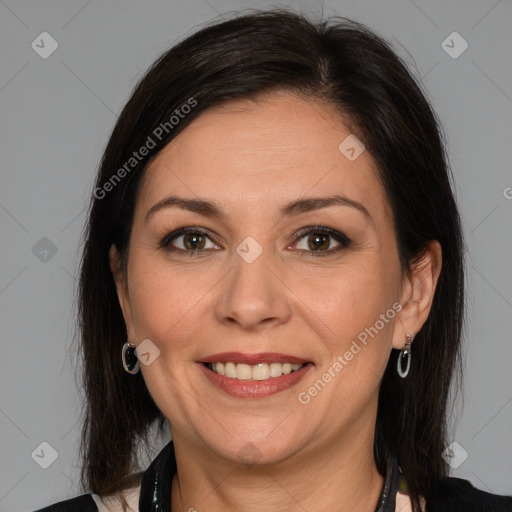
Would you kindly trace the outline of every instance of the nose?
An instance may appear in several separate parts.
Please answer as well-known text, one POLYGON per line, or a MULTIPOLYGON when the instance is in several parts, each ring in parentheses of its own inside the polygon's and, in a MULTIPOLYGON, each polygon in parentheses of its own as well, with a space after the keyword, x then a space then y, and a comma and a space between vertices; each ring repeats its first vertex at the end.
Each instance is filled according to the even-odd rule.
POLYGON ((216 304, 216 316, 218 321, 225 324, 236 324, 243 330, 256 330, 286 323, 291 316, 290 293, 280 272, 278 263, 271 257, 270 252, 264 250, 254 261, 250 262, 237 253, 233 253, 233 267, 224 280, 224 287, 216 304))

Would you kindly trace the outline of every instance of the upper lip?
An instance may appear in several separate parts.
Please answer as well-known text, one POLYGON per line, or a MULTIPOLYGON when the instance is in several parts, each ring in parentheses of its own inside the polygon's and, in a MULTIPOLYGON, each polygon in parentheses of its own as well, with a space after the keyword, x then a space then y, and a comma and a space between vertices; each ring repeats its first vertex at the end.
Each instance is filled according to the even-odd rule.
POLYGON ((228 362, 252 365, 263 363, 283 363, 302 364, 310 362, 299 357, 278 353, 258 353, 252 354, 236 352, 224 352, 207 356, 199 362, 208 363, 215 363, 219 362, 223 363, 228 362))

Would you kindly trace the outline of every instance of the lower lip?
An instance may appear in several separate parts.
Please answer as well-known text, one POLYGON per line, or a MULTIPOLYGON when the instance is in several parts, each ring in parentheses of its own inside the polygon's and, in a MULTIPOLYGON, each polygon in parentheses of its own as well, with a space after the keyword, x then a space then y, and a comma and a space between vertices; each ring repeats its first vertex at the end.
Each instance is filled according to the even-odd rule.
POLYGON ((313 367, 313 363, 308 363, 298 370, 279 377, 271 377, 268 379, 260 381, 256 380, 240 380, 226 377, 218 374, 202 363, 197 363, 199 368, 213 385, 230 395, 239 398, 263 398, 285 390, 293 386, 300 381, 305 374, 313 367))

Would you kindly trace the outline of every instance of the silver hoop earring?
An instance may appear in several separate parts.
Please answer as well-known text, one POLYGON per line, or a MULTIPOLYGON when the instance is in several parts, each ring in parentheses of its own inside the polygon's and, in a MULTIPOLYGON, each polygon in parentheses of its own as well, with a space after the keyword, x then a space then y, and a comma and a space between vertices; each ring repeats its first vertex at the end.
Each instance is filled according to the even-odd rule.
POLYGON ((139 372, 140 369, 136 352, 135 345, 130 343, 126 341, 122 348, 122 363, 124 368, 126 372, 133 375, 139 372))
POLYGON ((412 337, 410 333, 406 333, 406 339, 405 348, 401 350, 397 360, 397 372, 401 378, 405 378, 408 374, 410 369, 411 359, 411 347, 412 337), (405 371, 402 368, 402 362, 403 358, 407 358, 405 371))

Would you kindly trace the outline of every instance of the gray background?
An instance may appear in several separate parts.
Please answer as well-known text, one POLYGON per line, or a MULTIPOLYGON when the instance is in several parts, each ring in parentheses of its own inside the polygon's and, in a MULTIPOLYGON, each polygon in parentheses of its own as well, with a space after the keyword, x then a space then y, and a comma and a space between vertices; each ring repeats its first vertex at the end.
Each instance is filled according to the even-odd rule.
MULTIPOLYGON (((85 209, 100 156, 117 116, 139 77, 160 53, 220 13, 247 8, 262 8, 286 3, 224 0, 134 1, 62 0, 0 1, 0 154, 1 168, 0 209, 0 336, 0 511, 29 511, 77 494, 77 455, 81 390, 75 385, 74 366, 76 351, 74 298, 80 235, 85 219, 85 209), (44 60, 30 45, 45 30, 58 42, 58 49, 44 60), (57 451, 59 457, 45 470, 30 456, 45 441, 57 451)), ((469 455, 451 475, 470 480, 475 486, 493 492, 512 494, 512 277, 511 194, 512 77, 511 40, 512 3, 508 0, 437 1, 413 0, 359 1, 339 0, 330 2, 292 2, 294 8, 310 14, 338 14, 362 21, 388 39, 423 83, 445 129, 468 246, 468 313, 466 374, 463 411, 460 402, 454 413, 454 438, 469 455), (452 58, 440 44, 455 30, 470 44, 458 58, 452 58)), ((167 440, 156 440, 155 451, 167 440)), ((460 41, 448 44, 460 48, 460 41)))

